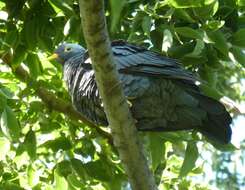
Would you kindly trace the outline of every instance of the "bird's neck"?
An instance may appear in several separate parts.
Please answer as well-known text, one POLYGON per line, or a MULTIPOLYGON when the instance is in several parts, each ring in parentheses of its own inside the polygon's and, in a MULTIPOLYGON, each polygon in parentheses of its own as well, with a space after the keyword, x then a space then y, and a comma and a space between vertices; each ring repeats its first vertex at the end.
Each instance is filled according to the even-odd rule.
POLYGON ((79 56, 75 56, 66 61, 63 67, 64 80, 66 81, 67 85, 69 90, 71 90, 72 86, 74 86, 74 81, 76 77, 76 75, 79 69, 81 69, 81 66, 80 66, 83 61, 83 58, 80 54, 79 56))

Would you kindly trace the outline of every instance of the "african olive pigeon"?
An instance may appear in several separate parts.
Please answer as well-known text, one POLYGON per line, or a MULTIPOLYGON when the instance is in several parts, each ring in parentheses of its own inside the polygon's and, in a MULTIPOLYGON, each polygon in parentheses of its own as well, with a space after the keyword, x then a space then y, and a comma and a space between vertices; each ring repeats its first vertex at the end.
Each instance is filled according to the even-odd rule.
MULTIPOLYGON (((209 138, 221 143, 230 143, 232 133, 230 125, 232 120, 231 117, 222 104, 216 100, 203 94, 195 83, 196 79, 191 73, 183 68, 176 60, 165 57, 160 54, 132 44, 122 41, 114 41, 111 45, 120 79, 124 93, 131 105, 130 110, 136 122, 136 126, 138 130, 147 131, 170 131, 196 129, 209 138)), ((56 49, 55 53, 57 59, 63 66, 63 74, 75 109, 88 119, 97 125, 105 126, 109 125, 104 111, 103 106, 96 83, 94 74, 88 52, 78 44, 64 43, 56 49)))

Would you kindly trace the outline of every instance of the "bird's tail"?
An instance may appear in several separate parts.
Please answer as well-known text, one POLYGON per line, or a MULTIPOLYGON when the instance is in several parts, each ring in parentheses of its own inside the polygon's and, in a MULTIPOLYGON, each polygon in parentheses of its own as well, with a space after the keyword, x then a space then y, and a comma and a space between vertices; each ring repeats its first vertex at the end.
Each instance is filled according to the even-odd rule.
POLYGON ((207 112, 207 119, 204 121, 204 125, 200 127, 200 131, 212 140, 219 141, 217 142, 224 143, 229 143, 231 139, 232 131, 230 125, 232 121, 232 119, 230 115, 226 110, 223 104, 222 104, 218 101, 212 98, 203 95, 198 93, 192 93, 192 94, 195 98, 199 100, 199 104, 201 108, 207 112))

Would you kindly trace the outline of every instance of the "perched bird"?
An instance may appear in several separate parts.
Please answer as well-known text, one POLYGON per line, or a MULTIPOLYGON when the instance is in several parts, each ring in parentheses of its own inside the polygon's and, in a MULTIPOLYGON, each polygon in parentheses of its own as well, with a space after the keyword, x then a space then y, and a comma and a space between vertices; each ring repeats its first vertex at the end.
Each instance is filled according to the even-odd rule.
MULTIPOLYGON (((141 47, 122 41, 114 41, 111 45, 120 79, 124 93, 130 103, 130 109, 135 120, 137 129, 144 131, 170 131, 196 129, 209 138, 221 143, 230 143, 232 131, 230 125, 232 120, 229 114, 221 103, 214 99, 204 95, 195 83, 196 79, 193 74, 184 69, 176 60, 165 57, 159 54, 141 47)), ((103 126, 107 126, 108 124, 96 83, 94 74, 89 57, 88 51, 76 44, 64 43, 57 48, 55 52, 56 58, 63 66, 63 74, 75 109, 95 124, 103 126)))

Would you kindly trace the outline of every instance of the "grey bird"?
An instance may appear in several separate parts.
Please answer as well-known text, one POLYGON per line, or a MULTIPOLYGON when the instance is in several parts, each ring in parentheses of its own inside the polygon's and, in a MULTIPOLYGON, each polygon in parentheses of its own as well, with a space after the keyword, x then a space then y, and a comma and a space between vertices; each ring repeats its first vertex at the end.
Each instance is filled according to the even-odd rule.
MULTIPOLYGON (((194 129, 199 131, 208 138, 217 142, 226 144, 230 142, 232 131, 230 126, 232 119, 230 115, 219 101, 204 95, 196 84, 196 77, 191 73, 183 68, 176 60, 165 57, 160 54, 132 44, 122 41, 114 41, 111 45, 114 57, 116 61, 116 66, 125 96, 130 102, 130 110, 136 122, 137 129, 143 131, 166 131, 187 130, 194 129)), ((96 125, 107 126, 108 124, 96 83, 94 74, 88 52, 78 44, 64 43, 57 48, 55 52, 56 58, 63 66, 63 74, 75 109, 96 125)))

